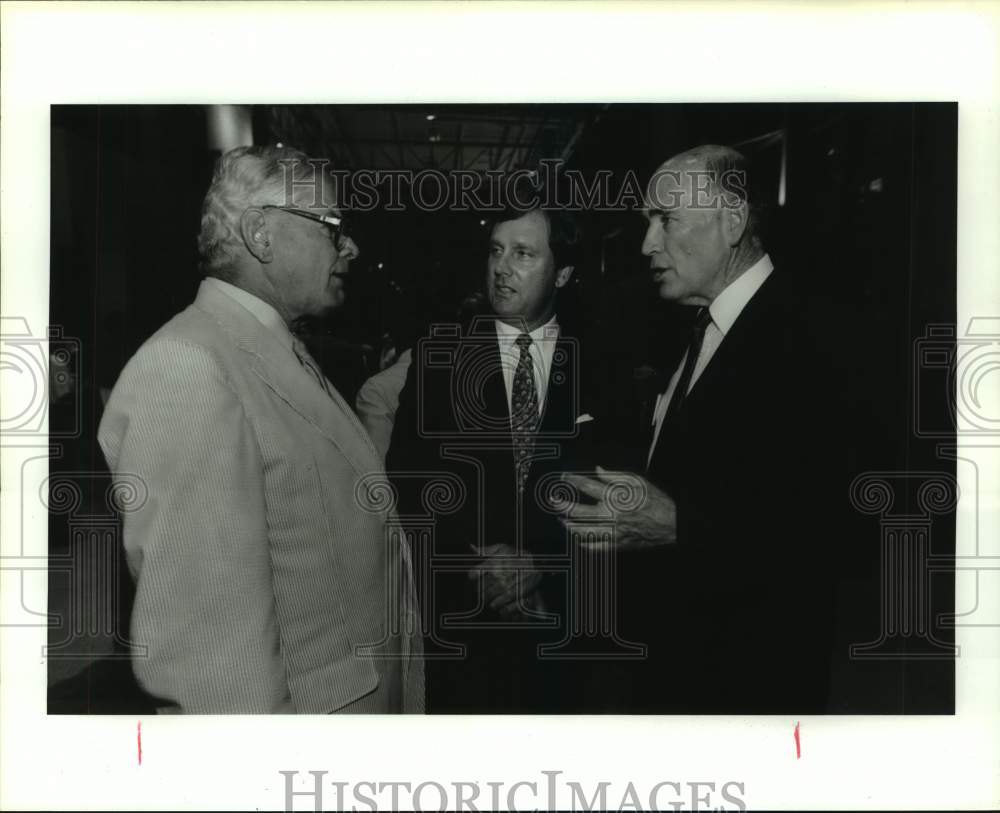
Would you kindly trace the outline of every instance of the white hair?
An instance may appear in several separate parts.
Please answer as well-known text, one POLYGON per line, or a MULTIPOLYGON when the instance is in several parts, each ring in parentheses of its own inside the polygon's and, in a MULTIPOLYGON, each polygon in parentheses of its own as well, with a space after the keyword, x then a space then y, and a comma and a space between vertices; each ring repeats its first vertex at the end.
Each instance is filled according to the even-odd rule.
POLYGON ((216 163, 211 184, 203 202, 198 246, 201 272, 206 275, 227 277, 242 242, 240 223, 243 214, 250 206, 275 205, 291 205, 292 192, 305 186, 322 190, 320 168, 300 151, 290 147, 262 146, 241 146, 224 153, 216 163))

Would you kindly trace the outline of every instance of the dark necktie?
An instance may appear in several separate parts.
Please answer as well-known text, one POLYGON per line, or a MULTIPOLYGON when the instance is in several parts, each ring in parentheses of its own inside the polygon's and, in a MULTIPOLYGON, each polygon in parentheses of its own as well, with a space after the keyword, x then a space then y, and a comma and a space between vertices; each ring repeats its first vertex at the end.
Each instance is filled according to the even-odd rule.
POLYGON ((667 424, 675 418, 687 397, 695 367, 703 344, 705 332, 712 319, 708 307, 700 307, 697 313, 689 337, 688 350, 680 377, 675 388, 667 411, 664 417, 663 424, 667 424))
MULTIPOLYGON (((668 426, 675 420, 687 398, 688 392, 695 367, 703 344, 705 332, 712 319, 708 307, 702 307, 697 310, 694 322, 690 329, 688 348, 683 367, 666 412, 660 426, 660 430, 650 462, 650 469, 655 460, 668 426)), ((656 428, 654 424, 651 431, 655 434, 656 428)))
POLYGON ((538 397, 530 349, 532 338, 526 333, 520 333, 515 342, 521 351, 514 375, 511 402, 511 431, 515 461, 518 490, 523 492, 531 462, 531 455, 534 446, 535 432, 539 421, 538 397))

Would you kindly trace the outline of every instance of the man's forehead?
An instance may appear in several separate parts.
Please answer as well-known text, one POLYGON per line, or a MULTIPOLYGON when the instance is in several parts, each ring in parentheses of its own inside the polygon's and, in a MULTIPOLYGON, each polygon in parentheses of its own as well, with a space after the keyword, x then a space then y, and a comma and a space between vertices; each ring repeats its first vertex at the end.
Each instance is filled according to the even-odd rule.
POLYGON ((655 183, 658 187, 669 188, 680 188, 690 185, 692 178, 705 171, 705 161, 693 156, 685 156, 672 159, 660 165, 650 179, 650 186, 655 183))
POLYGON ((682 155, 670 159, 659 166, 648 182, 645 194, 644 206, 649 211, 658 211, 676 208, 689 204, 698 185, 700 176, 704 174, 705 164, 701 158, 693 155, 682 155))
POLYGON ((309 209, 322 214, 338 214, 338 192, 335 180, 326 175, 322 180, 311 181, 295 186, 292 205, 309 209))
POLYGON ((705 161, 702 156, 691 152, 680 154, 669 159, 661 165, 660 169, 673 169, 684 170, 703 169, 705 166, 705 161))
POLYGON ((518 217, 497 222, 493 228, 491 236, 495 241, 502 229, 505 236, 516 239, 523 239, 531 237, 547 243, 549 236, 549 225, 546 217, 541 211, 534 209, 518 217))

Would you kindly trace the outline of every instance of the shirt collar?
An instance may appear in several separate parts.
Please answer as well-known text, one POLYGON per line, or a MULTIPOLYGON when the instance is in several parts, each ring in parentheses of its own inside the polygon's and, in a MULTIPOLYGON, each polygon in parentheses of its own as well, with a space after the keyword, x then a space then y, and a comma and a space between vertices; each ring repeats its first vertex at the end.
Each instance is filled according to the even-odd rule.
MULTIPOLYGON (((539 326, 529 333, 533 342, 559 339, 559 327, 555 314, 547 322, 539 326)), ((519 327, 513 326, 498 319, 495 322, 498 338, 502 345, 513 345, 518 336, 523 332, 519 327)))
POLYGON ((765 254, 759 260, 725 288, 710 305, 709 309, 713 322, 722 334, 726 335, 747 304, 773 270, 773 265, 769 255, 765 254))
POLYGON ((287 325, 275 308, 255 295, 228 282, 210 276, 205 278, 205 284, 212 286, 232 299, 247 310, 285 346, 294 352, 293 347, 294 339, 287 325))

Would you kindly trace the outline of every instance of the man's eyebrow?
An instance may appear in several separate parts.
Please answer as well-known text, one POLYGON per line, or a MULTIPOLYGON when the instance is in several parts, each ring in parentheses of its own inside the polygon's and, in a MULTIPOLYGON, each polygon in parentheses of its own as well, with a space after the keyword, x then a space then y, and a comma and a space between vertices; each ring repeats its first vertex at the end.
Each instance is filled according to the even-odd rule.
MULTIPOLYGON (((517 249, 528 249, 533 251, 538 249, 536 244, 523 240, 515 240, 511 245, 512 248, 517 249)), ((497 246, 504 247, 505 244, 495 238, 491 238, 490 243, 491 246, 497 246)))

